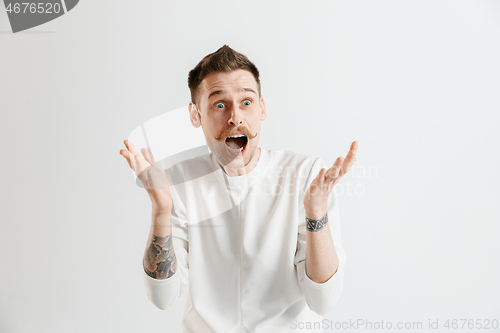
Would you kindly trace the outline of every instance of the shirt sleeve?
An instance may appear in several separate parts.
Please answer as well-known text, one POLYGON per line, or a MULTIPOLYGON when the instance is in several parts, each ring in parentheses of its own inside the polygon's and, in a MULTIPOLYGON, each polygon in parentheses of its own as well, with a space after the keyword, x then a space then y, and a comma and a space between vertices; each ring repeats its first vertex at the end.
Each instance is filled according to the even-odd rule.
MULTIPOLYGON (((161 310, 167 310, 184 292, 188 288, 189 268, 189 245, 187 221, 184 206, 174 186, 171 187, 173 202, 173 206, 171 214, 172 236, 172 241, 177 262, 177 270, 174 275, 166 279, 156 279, 151 277, 144 270, 143 275, 147 294, 150 301, 161 310)), ((177 186, 184 186, 182 184, 177 186)))
POLYGON ((341 231, 338 200, 338 196, 334 187, 328 199, 328 222, 334 245, 339 261, 339 266, 336 272, 330 279, 323 283, 317 283, 311 280, 307 275, 305 269, 306 247, 306 231, 305 210, 303 204, 303 196, 310 184, 322 168, 328 169, 329 168, 323 160, 319 158, 314 162, 307 180, 306 185, 300 196, 299 211, 298 239, 295 259, 298 281, 307 303, 311 310, 322 316, 327 314, 332 311, 335 304, 340 297, 343 287, 344 268, 346 260, 346 256, 341 243, 341 231))

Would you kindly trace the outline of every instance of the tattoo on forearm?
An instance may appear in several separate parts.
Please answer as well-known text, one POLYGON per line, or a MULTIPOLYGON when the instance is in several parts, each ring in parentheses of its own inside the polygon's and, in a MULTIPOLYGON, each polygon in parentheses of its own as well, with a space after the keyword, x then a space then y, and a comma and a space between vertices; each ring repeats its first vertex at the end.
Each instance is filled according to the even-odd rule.
POLYGON ((147 274, 153 278, 162 279, 168 278, 174 274, 177 269, 177 263, 173 246, 171 234, 164 237, 158 237, 154 235, 152 242, 145 252, 144 259, 144 269, 147 274), (149 270, 146 266, 152 267, 156 267, 153 271, 149 270))
POLYGON ((327 213, 319 220, 310 219, 306 217, 306 219, 307 225, 306 223, 307 230, 311 231, 313 232, 322 230, 328 221, 328 213, 327 213))

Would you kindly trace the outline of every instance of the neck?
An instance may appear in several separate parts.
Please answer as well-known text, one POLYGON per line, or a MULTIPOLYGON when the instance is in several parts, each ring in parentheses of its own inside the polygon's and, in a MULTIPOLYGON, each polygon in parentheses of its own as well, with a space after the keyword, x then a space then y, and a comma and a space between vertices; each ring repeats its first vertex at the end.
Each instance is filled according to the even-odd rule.
POLYGON ((258 162, 260 158, 261 152, 261 148, 257 148, 249 163, 246 166, 242 167, 238 167, 234 168, 227 165, 224 167, 219 163, 220 166, 223 171, 230 177, 241 176, 249 173, 254 169, 258 162))

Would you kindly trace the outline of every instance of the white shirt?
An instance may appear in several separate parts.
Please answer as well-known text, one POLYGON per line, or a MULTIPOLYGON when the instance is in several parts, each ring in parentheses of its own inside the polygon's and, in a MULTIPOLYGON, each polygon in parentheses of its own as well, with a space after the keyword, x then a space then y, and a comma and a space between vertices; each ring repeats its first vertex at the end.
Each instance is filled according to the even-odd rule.
MULTIPOLYGON (((316 322, 322 323, 322 316, 330 312, 342 292, 344 268, 346 259, 341 243, 338 197, 334 189, 330 195, 328 203, 328 221, 339 262, 339 269, 329 280, 321 284, 313 282, 305 273, 306 238, 305 215, 303 196, 309 185, 322 168, 329 168, 322 159, 282 150, 277 151, 261 149, 261 155, 257 164, 251 172, 243 176, 229 177, 220 167, 213 153, 180 162, 165 170, 171 186, 173 200, 172 219, 172 237, 178 268, 174 275, 166 279, 155 279, 144 273, 144 280, 149 300, 160 309, 167 309, 188 288, 188 295, 182 323, 184 333, 306 332, 298 328, 316 322)), ((307 332, 323 332, 321 327, 307 332)))

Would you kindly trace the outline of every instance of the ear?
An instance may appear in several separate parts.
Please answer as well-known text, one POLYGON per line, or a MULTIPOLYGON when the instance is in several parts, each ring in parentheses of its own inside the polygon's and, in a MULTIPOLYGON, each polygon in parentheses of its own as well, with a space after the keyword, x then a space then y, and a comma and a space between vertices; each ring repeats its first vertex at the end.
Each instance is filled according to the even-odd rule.
POLYGON ((260 103, 261 111, 260 120, 262 121, 266 119, 266 109, 263 97, 261 95, 260 103))
POLYGON ((200 127, 201 124, 200 115, 199 115, 197 106, 191 101, 188 106, 189 112, 190 120, 193 126, 196 128, 200 127))

